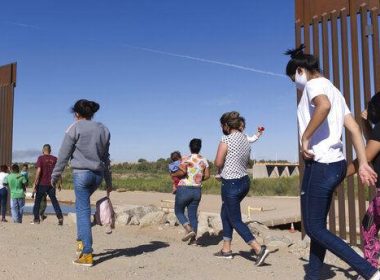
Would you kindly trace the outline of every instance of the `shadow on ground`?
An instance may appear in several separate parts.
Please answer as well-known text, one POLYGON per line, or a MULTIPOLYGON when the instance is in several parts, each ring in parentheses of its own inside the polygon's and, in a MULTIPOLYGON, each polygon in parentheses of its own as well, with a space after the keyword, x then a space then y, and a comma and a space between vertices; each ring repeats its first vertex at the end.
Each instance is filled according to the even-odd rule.
MULTIPOLYGON (((256 256, 251 253, 253 252, 249 251, 239 251, 239 253, 237 253, 233 254, 234 258, 236 256, 240 256, 250 261, 255 262, 256 262, 256 256)), ((261 264, 261 266, 271 266, 271 264, 267 263, 267 259, 265 259, 264 263, 261 264)), ((269 256, 274 253, 278 251, 278 249, 271 251, 269 255, 267 256, 269 256)))
POLYGON ((197 243, 202 247, 217 245, 223 240, 222 232, 218 232, 220 233, 217 235, 211 235, 207 232, 205 233, 197 239, 197 243))
MULTIPOLYGON (((344 273, 345 278, 348 279, 353 279, 351 280, 357 279, 357 274, 353 269, 349 268, 350 269, 345 269, 329 264, 324 263, 321 274, 321 278, 319 279, 323 280, 332 279, 336 277, 336 272, 340 272, 344 273), (354 275, 351 274, 353 273, 354 275)), ((300 258, 301 262, 302 261, 306 263, 302 266, 304 267, 305 275, 304 279, 307 280, 306 275, 308 268, 308 260, 303 258, 300 258)))
POLYGON ((94 254, 94 258, 97 258, 94 260, 94 264, 97 265, 105 261, 107 261, 115 258, 124 257, 132 257, 147 253, 153 252, 160 249, 165 248, 170 246, 168 243, 159 241, 152 241, 148 244, 146 244, 140 245, 136 247, 131 248, 115 249, 106 249, 104 253, 94 254))

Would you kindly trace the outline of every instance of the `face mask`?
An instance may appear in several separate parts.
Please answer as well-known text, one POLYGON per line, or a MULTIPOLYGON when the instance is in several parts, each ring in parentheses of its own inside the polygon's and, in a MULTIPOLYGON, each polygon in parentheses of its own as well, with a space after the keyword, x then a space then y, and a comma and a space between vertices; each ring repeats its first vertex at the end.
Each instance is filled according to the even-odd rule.
POLYGON ((295 80, 296 88, 302 91, 303 91, 305 86, 307 82, 306 72, 305 74, 304 70, 301 75, 296 70, 295 76, 295 80))

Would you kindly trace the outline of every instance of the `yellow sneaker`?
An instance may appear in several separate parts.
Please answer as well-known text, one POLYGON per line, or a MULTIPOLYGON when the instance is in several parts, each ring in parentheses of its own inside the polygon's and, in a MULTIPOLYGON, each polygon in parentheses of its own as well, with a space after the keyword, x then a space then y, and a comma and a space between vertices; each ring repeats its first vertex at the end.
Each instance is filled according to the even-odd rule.
POLYGON ((77 240, 77 244, 76 255, 79 257, 81 255, 84 247, 83 242, 79 240, 78 242, 77 240))
POLYGON ((82 254, 78 259, 73 261, 73 264, 84 266, 90 267, 93 266, 93 257, 92 253, 88 254, 82 254))

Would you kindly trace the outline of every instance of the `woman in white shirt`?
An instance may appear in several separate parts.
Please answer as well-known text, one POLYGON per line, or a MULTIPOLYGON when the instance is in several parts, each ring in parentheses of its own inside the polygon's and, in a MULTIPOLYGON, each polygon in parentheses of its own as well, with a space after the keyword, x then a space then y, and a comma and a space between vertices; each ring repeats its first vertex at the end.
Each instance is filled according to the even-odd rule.
POLYGON ((376 174, 368 165, 361 133, 358 125, 351 114, 341 93, 330 81, 322 76, 319 66, 318 58, 312 55, 303 53, 304 46, 302 45, 294 50, 289 50, 286 54, 292 56, 286 67, 286 73, 296 85, 297 89, 303 92, 297 111, 302 155, 305 161, 305 168, 301 191, 301 212, 305 231, 311 240, 309 266, 307 273, 307 279, 319 279, 327 249, 346 262, 365 279, 380 279, 380 273, 358 254, 340 238, 330 232, 326 227, 327 216, 334 191, 344 179, 346 172, 346 161, 343 152, 343 145, 341 138, 343 127, 347 128, 351 135, 352 140, 359 162, 359 175, 363 184, 372 185, 376 182, 376 174))
POLYGON ((5 219, 6 213, 7 203, 8 191, 6 187, 3 183, 4 179, 8 174, 8 167, 5 165, 1 165, 0 168, 0 201, 1 217, 1 221, 3 222, 7 222, 6 217, 5 219))

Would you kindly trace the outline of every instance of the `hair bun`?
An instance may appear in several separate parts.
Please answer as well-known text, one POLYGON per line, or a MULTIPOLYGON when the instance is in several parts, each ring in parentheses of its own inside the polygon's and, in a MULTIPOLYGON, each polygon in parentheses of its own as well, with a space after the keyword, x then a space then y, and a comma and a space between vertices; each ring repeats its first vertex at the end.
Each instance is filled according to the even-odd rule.
POLYGON ((99 104, 93 101, 89 101, 89 107, 90 107, 92 112, 95 113, 99 110, 100 106, 99 104))
POLYGON ((298 48, 294 49, 288 49, 285 53, 285 55, 291 55, 289 56, 293 59, 299 56, 304 54, 303 51, 304 48, 305 50, 305 46, 304 44, 300 44, 300 46, 298 48))
POLYGON ((230 111, 230 118, 235 119, 236 118, 240 118, 240 113, 236 111, 232 111, 231 113, 230 111))

